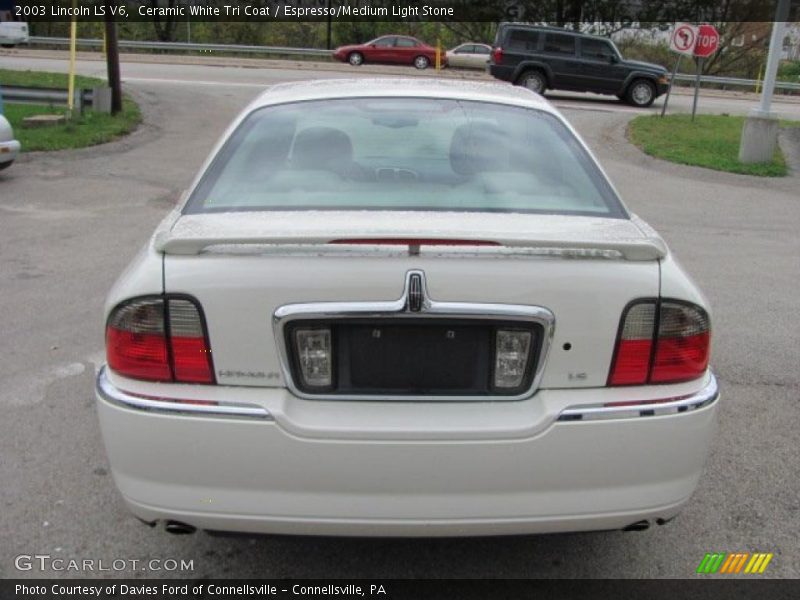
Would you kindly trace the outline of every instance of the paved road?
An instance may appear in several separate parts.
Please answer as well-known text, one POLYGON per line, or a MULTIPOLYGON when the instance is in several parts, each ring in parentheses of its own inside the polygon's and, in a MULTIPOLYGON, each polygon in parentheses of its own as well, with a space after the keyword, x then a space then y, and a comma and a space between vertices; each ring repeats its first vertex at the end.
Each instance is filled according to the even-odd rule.
MULTIPOLYGON (((408 67, 380 65, 364 65, 358 68, 338 63, 316 63, 240 58, 128 54, 122 70, 124 83, 131 86, 156 85, 203 87, 249 88, 256 90, 273 83, 318 78, 336 78, 394 75, 421 77, 435 77, 436 73, 432 69, 421 71, 408 67)), ((642 114, 649 114, 661 109, 663 97, 655 102, 653 108, 643 110, 624 105, 612 96, 563 92, 549 92, 548 97, 559 107, 580 110, 642 114)), ((63 52, 34 50, 0 50, 0 68, 31 69, 65 72, 68 66, 63 52)), ((743 92, 702 90, 698 107, 699 112, 744 115, 759 102, 757 95, 743 92)), ((800 120, 800 97, 777 95, 772 107, 781 118, 800 120)), ((80 53, 81 60, 77 63, 80 74, 106 78, 105 63, 97 53, 80 53)), ((669 102, 670 112, 691 112, 692 94, 689 88, 676 87, 669 102)), ((474 71, 447 69, 441 72, 444 77, 492 80, 491 76, 474 71)))
MULTIPOLYGON (((42 576, 38 571, 16 572, 15 555, 40 553, 62 558, 129 559, 171 558, 194 561, 194 577, 690 577, 706 551, 760 551, 777 553, 767 572, 773 576, 800 577, 800 489, 797 445, 800 347, 800 326, 796 314, 800 263, 800 178, 764 180, 666 164, 644 156, 625 142, 623 132, 631 110, 608 104, 615 112, 590 111, 586 102, 563 109, 602 160, 630 207, 658 228, 706 291, 714 307, 715 341, 713 362, 724 390, 721 418, 706 476, 685 512, 671 524, 640 533, 619 532, 456 540, 382 540, 278 537, 218 539, 203 533, 178 538, 143 526, 125 512, 111 480, 98 429, 92 394, 94 369, 102 359, 101 303, 114 279, 177 198, 228 121, 266 83, 321 74, 125 64, 126 87, 142 104, 146 123, 129 138, 106 146, 67 153, 29 155, 0 175, 0 334, 4 352, 0 373, 0 577, 42 576)), ((1 60, 0 66, 55 68, 52 63, 1 60)), ((82 73, 99 73, 99 64, 80 63, 82 73)), ((133 572, 137 576, 166 574, 133 572)))

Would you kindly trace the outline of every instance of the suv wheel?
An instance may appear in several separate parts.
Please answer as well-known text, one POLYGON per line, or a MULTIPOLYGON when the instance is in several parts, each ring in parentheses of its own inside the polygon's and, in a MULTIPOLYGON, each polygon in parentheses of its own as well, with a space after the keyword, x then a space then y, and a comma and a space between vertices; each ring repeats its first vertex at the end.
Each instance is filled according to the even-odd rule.
POLYGON ((430 62, 428 58, 424 56, 417 56, 414 60, 414 66, 419 70, 425 69, 429 66, 430 62))
POLYGON ((351 52, 348 57, 348 62, 353 66, 360 66, 363 62, 363 55, 358 52, 351 52))
POLYGON ((517 84, 526 88, 538 94, 542 95, 546 88, 546 79, 543 73, 538 70, 532 70, 524 73, 522 75, 518 80, 517 84))
POLYGON ((639 79, 632 82, 627 91, 625 98, 631 105, 639 107, 649 107, 655 99, 656 93, 654 84, 648 80, 644 79, 639 79))

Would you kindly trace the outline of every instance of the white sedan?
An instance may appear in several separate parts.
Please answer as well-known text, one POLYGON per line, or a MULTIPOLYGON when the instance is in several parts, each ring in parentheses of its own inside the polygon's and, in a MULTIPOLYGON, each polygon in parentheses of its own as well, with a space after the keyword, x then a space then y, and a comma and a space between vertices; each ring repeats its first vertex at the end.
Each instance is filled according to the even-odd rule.
POLYGON ((708 366, 711 328, 707 303, 657 233, 627 209, 590 151, 557 110, 537 95, 520 87, 459 81, 358 79, 274 85, 234 121, 175 210, 163 222, 110 291, 105 309, 107 364, 97 377, 98 414, 114 478, 127 506, 138 518, 176 533, 204 530, 300 534, 439 536, 645 528, 671 520, 689 500, 702 474, 718 406, 718 386, 708 366))
POLYGON ((464 43, 446 52, 448 67, 455 67, 481 69, 485 69, 488 63, 491 52, 491 46, 479 43, 464 43))

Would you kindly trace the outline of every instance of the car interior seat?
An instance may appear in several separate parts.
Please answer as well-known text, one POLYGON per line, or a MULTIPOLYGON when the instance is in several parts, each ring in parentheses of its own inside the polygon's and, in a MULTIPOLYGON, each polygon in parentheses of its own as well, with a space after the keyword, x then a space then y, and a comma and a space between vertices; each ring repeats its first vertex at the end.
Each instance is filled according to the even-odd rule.
POLYGON ((507 141, 507 137, 499 127, 493 124, 484 122, 473 122, 459 126, 453 134, 450 146, 450 164, 454 172, 460 175, 471 177, 479 173, 508 171, 510 167, 510 159, 507 141))
POLYGON ((369 178, 369 171, 354 161, 354 155, 352 141, 346 133, 336 128, 320 126, 314 126, 299 131, 294 140, 291 158, 291 164, 294 169, 309 170, 323 170, 335 173, 344 178, 362 180, 369 178))

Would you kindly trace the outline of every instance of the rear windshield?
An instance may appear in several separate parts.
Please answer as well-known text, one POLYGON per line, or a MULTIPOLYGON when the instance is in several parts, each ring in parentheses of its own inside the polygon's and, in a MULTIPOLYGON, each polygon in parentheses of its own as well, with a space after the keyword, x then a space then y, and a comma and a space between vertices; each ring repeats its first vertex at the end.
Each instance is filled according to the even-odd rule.
POLYGON ((185 213, 268 210, 414 210, 569 214, 626 217, 611 187, 574 136, 556 117, 540 111, 482 102, 407 98, 365 98, 302 102, 271 106, 256 110, 243 121, 212 162, 184 209, 185 213))

